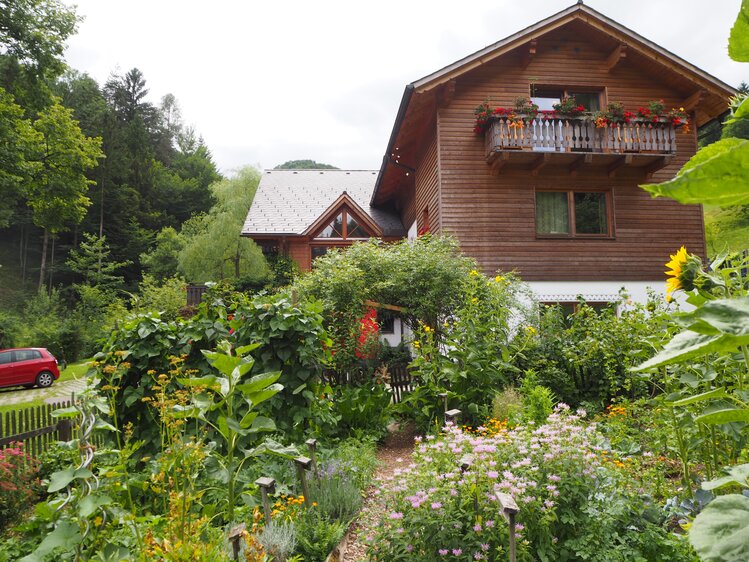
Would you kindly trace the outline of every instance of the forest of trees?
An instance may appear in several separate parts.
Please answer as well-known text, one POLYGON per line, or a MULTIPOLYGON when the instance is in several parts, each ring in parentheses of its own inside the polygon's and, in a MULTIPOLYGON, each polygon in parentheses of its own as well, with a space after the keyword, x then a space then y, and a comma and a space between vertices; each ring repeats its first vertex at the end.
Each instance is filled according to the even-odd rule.
POLYGON ((150 96, 146 78, 137 67, 122 73, 113 72, 104 84, 67 66, 63 56, 66 41, 75 31, 80 20, 74 9, 57 0, 27 0, 0 3, 0 220, 0 346, 34 345, 68 349, 68 357, 89 351, 101 329, 128 309, 157 309, 173 315, 184 302, 184 283, 232 279, 241 286, 258 287, 274 281, 272 272, 257 245, 238 234, 260 178, 259 171, 249 167, 223 178, 198 131, 183 122, 177 97, 169 93, 157 101, 150 96))

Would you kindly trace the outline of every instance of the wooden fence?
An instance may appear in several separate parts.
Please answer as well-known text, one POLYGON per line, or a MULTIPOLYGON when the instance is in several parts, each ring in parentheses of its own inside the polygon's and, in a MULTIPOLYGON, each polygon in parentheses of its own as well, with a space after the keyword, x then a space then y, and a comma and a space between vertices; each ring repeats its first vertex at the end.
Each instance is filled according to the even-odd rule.
MULTIPOLYGON (((405 394, 413 390, 414 386, 413 379, 406 366, 398 365, 389 367, 387 384, 392 396, 392 402, 397 404, 402 401, 405 394)), ((327 371, 323 373, 323 380, 332 385, 361 384, 371 379, 371 374, 364 372, 351 372, 341 373, 333 371, 327 371)))
POLYGON ((74 431, 78 424, 78 419, 58 419, 52 416, 52 412, 58 409, 70 407, 73 403, 73 396, 71 399, 57 403, 19 409, 0 413, 0 450, 5 448, 16 442, 24 442, 24 451, 34 457, 38 456, 42 453, 53 443, 57 441, 68 441, 72 439, 74 431))

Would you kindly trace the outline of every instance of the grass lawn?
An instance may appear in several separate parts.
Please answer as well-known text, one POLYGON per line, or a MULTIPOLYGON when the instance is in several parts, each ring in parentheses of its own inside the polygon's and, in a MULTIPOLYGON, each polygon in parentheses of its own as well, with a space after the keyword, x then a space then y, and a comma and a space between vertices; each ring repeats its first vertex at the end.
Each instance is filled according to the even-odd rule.
MULTIPOLYGON (((55 381, 53 386, 69 380, 76 380, 84 378, 89 369, 91 359, 89 358, 68 365, 65 370, 61 371, 59 379, 55 381)), ((3 414, 4 412, 18 409, 37 406, 44 404, 44 397, 40 398, 30 399, 27 401, 6 405, 0 405, 0 414, 3 414)), ((28 395, 32 396, 37 393, 28 395)))

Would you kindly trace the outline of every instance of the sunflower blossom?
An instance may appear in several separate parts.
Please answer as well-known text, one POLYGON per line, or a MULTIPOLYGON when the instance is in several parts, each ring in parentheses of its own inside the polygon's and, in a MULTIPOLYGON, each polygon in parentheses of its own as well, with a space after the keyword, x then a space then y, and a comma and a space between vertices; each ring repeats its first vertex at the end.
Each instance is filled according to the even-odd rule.
POLYGON ((686 248, 682 246, 675 255, 670 255, 671 260, 666 263, 666 267, 671 269, 665 271, 666 275, 670 277, 667 281, 667 295, 671 295, 675 291, 683 288, 683 286, 680 279, 683 272, 683 267, 687 262, 688 256, 686 248))

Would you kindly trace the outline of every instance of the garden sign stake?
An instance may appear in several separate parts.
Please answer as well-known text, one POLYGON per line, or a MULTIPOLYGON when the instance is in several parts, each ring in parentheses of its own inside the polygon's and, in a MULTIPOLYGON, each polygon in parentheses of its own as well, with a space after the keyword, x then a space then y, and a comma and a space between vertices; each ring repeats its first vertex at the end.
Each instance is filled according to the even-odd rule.
POLYGON ((294 461, 296 465, 297 475, 300 481, 302 487, 304 498, 305 507, 309 508, 311 505, 306 477, 306 470, 309 470, 312 462, 310 458, 301 456, 295 458, 294 461))
POLYGON ((444 392, 437 395, 441 398, 442 398, 444 407, 443 408, 443 412, 447 413, 448 409, 448 393, 444 392))
POLYGON ((457 424, 458 419, 461 414, 461 410, 457 409, 452 409, 445 412, 445 423, 451 422, 457 424))
POLYGON ((272 494, 275 490, 275 481, 273 478, 265 477, 261 477, 254 482, 260 487, 261 491, 264 512, 266 525, 271 525, 271 513, 269 499, 269 494, 272 494))
POLYGON ((510 495, 505 493, 497 493, 496 496, 502 510, 502 514, 509 524, 509 536, 510 562, 516 562, 516 541, 515 530, 516 526, 515 517, 519 510, 514 498, 510 495))
POLYGON ((312 469, 316 480, 320 480, 316 458, 316 452, 317 440, 313 438, 310 439, 306 440, 306 444, 309 450, 312 463, 312 469))
POLYGON ((228 538, 232 546, 232 550, 233 560, 239 560, 240 544, 240 540, 243 534, 246 530, 246 525, 242 523, 230 530, 228 538))

